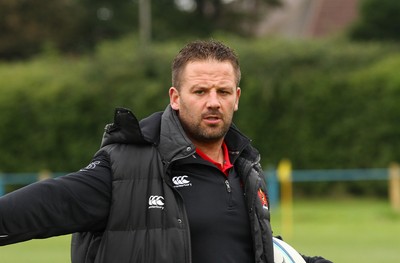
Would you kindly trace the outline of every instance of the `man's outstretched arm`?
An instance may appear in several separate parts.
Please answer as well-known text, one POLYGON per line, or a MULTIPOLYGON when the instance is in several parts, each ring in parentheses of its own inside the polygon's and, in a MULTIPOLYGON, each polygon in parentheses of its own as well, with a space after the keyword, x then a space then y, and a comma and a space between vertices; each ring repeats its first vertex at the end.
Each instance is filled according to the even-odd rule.
POLYGON ((108 156, 104 153, 100 152, 93 159, 91 164, 77 172, 54 179, 50 179, 38 182, 12 192, 0 198, 0 245, 5 245, 24 241, 36 238, 44 238, 76 232, 83 231, 97 231, 103 229, 106 224, 109 211, 111 192, 111 174, 108 156))

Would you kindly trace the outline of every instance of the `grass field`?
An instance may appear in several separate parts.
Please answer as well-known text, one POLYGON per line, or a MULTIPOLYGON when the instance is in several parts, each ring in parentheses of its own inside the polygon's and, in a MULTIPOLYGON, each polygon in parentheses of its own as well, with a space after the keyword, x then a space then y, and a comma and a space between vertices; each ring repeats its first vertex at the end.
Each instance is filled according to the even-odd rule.
MULTIPOLYGON (((380 262, 391 263, 400 262, 400 213, 394 213, 387 202, 383 200, 359 199, 346 199, 342 200, 295 200, 293 208, 294 222, 292 235, 283 238, 302 253, 309 255, 321 255, 337 263, 375 263, 380 262)), ((43 240, 36 240, 4 247, 0 247, 0 262, 5 263, 70 263, 70 235, 43 240)), ((280 209, 276 208, 272 212, 272 223, 275 236, 288 230, 283 229, 280 209)))
MULTIPOLYGON (((400 262, 400 213, 393 212, 388 202, 382 200, 360 199, 346 199, 342 200, 303 200, 294 202, 294 220, 292 236, 286 240, 299 251, 304 254, 309 255, 322 255, 336 263, 375 263, 379 262, 392 263, 400 262)), ((273 219, 272 223, 275 235, 281 232, 286 232, 282 229, 281 216, 280 210, 273 214, 273 219)))

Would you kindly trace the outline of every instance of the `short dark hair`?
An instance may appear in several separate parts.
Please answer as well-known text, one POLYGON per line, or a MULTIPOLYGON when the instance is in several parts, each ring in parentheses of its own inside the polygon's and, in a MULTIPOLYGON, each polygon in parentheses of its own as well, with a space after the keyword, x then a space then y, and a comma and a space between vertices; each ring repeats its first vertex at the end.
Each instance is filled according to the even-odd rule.
POLYGON ((234 51, 234 50, 229 47, 218 41, 212 40, 207 41, 196 41, 188 43, 177 55, 173 61, 172 66, 172 86, 179 88, 181 83, 181 74, 186 65, 190 62, 197 61, 201 61, 211 59, 223 62, 227 61, 231 63, 234 69, 236 77, 236 83, 238 87, 239 85, 241 74, 238 57, 234 51))

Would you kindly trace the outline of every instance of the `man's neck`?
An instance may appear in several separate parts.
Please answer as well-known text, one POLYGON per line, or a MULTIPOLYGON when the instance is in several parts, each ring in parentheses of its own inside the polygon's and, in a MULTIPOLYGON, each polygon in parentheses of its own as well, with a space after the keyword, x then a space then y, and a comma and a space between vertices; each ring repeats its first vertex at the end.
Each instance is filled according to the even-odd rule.
POLYGON ((211 159, 218 163, 223 164, 224 160, 224 158, 222 146, 223 140, 219 141, 221 142, 209 144, 204 144, 194 143, 197 149, 198 148, 199 149, 211 159))

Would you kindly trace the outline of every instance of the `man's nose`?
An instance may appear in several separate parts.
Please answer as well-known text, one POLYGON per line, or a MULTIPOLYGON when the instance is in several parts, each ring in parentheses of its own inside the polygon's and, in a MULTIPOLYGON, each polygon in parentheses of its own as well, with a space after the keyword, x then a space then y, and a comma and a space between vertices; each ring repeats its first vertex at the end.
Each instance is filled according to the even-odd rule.
POLYGON ((210 92, 208 97, 207 100, 207 107, 214 108, 219 108, 220 106, 220 99, 217 92, 213 91, 214 92, 210 92))

